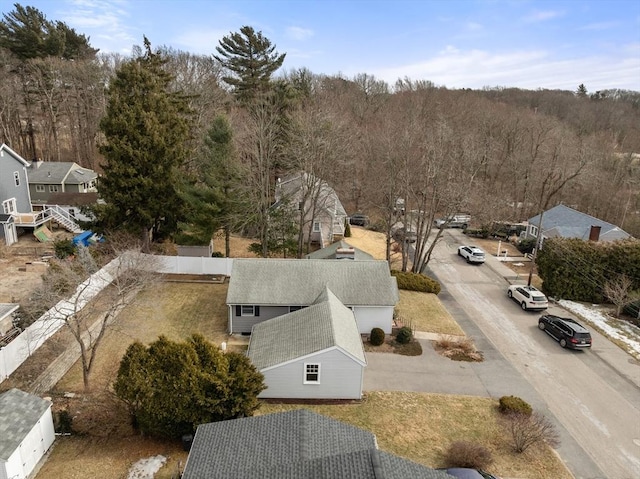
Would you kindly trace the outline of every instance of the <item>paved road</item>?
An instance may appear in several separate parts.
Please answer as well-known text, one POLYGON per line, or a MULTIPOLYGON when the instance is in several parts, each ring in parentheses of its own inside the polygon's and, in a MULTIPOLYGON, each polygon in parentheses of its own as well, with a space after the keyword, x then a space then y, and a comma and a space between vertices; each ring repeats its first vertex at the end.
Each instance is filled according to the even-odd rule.
MULTIPOLYGON (((640 364, 597 333, 593 333, 594 345, 590 351, 563 350, 548 336, 537 329, 538 313, 524 312, 505 295, 507 280, 515 280, 513 273, 492 257, 482 266, 468 265, 456 255, 457 247, 464 238, 459 231, 448 231, 439 245, 429 266, 445 288, 440 297, 447 308, 485 356, 483 364, 456 363, 437 356, 429 342, 423 342, 424 355, 416 358, 396 358, 391 355, 368 355, 369 366, 365 378, 365 390, 407 390, 498 397, 505 394, 513 394, 524 398, 537 409, 553 417, 559 427, 561 442, 559 453, 574 475, 580 479, 640 479, 640 364)), ((553 305, 549 312, 565 315, 569 314, 553 305)))

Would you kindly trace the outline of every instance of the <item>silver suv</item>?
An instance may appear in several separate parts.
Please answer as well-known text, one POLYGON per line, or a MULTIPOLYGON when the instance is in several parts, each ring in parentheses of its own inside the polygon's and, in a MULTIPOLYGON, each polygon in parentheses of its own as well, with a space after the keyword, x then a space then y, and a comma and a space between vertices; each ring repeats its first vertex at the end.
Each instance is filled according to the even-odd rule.
POLYGON ((507 295, 519 304, 523 310, 542 310, 547 309, 548 305, 547 297, 540 291, 533 286, 519 285, 510 285, 507 291, 507 295))

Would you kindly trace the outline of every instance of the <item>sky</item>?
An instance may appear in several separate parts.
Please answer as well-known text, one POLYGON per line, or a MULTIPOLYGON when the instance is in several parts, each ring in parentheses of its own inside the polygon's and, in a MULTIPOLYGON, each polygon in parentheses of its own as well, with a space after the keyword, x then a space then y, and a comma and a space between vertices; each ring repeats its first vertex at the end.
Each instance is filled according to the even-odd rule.
MULTIPOLYGON (((220 39, 246 25, 262 32, 286 57, 281 72, 305 67, 315 74, 338 75, 348 79, 365 72, 393 86, 397 79, 426 80, 449 89, 496 87, 575 90, 581 83, 591 92, 608 89, 640 90, 640 0, 237 0, 21 0, 20 5, 37 7, 51 21, 59 20, 90 38, 91 45, 101 51, 129 54, 134 45, 142 45, 144 35, 150 40, 152 47, 167 46, 197 54, 213 55, 220 39)), ((15 1, 0 0, 1 13, 12 12, 15 1)))

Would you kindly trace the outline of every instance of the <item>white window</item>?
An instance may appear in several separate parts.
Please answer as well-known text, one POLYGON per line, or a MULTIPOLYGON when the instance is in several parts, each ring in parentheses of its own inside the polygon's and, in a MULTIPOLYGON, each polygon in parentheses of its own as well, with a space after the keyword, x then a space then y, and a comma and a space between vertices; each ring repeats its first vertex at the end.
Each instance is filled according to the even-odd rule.
POLYGON ((536 226, 530 225, 530 234, 535 237, 537 237, 538 233, 538 228, 536 226))
POLYGON ((253 306, 242 305, 241 308, 241 316, 255 316, 255 307, 253 306))
POLYGON ((313 226, 313 232, 320 232, 320 222, 318 221, 314 221, 313 226))
POLYGON ((36 192, 45 192, 45 186, 43 185, 36 185, 35 188, 36 192))
POLYGON ((15 198, 11 198, 2 202, 3 210, 4 214, 13 214, 17 212, 16 200, 15 198))
POLYGON ((58 192, 58 185, 49 185, 49 192, 52 193, 58 192))
POLYGON ((320 384, 320 364, 316 363, 304 363, 305 374, 304 379, 304 384, 320 384))
POLYGON ((14 172, 14 179, 15 185, 16 187, 20 186, 20 176, 18 171, 14 172))

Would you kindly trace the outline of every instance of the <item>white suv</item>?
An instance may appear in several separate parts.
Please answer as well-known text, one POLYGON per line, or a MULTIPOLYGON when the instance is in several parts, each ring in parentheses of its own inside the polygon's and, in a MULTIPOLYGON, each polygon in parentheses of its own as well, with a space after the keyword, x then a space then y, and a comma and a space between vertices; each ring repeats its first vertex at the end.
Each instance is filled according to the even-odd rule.
POLYGON ((510 285, 507 292, 508 297, 520 304, 523 310, 542 310, 547 309, 548 305, 547 297, 533 286, 519 285, 510 285))
POLYGON ((474 246, 460 246, 458 249, 458 255, 466 259, 467 263, 476 263, 480 264, 485 262, 485 252, 478 247, 474 246))

